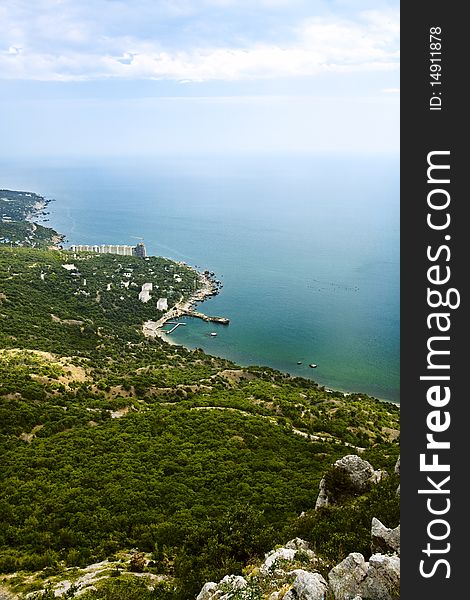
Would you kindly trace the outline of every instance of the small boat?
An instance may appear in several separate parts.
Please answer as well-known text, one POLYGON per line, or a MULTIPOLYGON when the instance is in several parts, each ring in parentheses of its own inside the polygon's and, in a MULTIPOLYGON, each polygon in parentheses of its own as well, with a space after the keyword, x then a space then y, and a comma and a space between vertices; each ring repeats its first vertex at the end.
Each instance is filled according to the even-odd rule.
POLYGON ((310 366, 308 367, 312 368, 316 368, 317 366, 317 364, 312 363, 308 365, 310 366))
POLYGON ((217 334, 216 332, 211 332, 210 335, 214 337, 218 335, 217 334))
POLYGON ((298 361, 297 364, 297 365, 301 365, 302 363, 302 361, 298 361))

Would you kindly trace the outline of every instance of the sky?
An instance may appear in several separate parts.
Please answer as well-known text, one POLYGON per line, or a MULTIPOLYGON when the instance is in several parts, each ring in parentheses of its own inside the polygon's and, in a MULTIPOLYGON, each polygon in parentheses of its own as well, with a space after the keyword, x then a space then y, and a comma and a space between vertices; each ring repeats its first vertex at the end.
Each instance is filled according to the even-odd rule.
POLYGON ((0 157, 148 156, 165 154, 224 153, 399 153, 399 3, 395 0, 39 0, 0 0, 0 140, 0 157))

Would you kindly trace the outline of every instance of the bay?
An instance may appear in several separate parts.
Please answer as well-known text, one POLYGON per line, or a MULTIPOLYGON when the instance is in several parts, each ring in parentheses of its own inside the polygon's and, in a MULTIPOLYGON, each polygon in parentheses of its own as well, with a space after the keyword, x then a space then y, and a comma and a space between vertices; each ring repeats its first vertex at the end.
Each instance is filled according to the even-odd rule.
POLYGON ((57 200, 49 205, 49 225, 66 235, 67 244, 136 243, 143 237, 148 253, 166 256, 215 273, 224 285, 219 296, 206 301, 201 309, 208 314, 229 317, 229 327, 189 319, 171 335, 174 342, 234 360, 240 365, 266 365, 291 374, 311 378, 331 389, 366 393, 381 399, 399 402, 399 162, 397 156, 331 156, 239 156, 235 157, 191 156, 120 159, 64 159, 5 161, 0 164, 1 188, 29 190, 57 200))

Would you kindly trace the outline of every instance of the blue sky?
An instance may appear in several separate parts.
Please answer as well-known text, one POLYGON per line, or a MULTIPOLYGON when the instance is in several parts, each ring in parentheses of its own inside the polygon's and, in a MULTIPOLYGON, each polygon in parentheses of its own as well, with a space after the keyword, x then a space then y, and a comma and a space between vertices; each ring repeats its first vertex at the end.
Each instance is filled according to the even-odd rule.
POLYGON ((2 139, 1 156, 131 156, 169 154, 262 152, 316 153, 321 152, 399 152, 399 17, 397 1, 366 0, 34 0, 1 0, 2 38, 0 42, 0 135, 2 139))

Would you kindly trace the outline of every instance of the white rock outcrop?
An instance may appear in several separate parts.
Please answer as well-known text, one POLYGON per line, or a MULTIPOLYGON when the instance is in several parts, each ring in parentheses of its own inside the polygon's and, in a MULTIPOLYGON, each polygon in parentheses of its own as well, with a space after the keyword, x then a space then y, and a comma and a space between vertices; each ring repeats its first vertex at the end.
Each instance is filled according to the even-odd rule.
MULTIPOLYGON (((339 473, 343 474, 348 484, 349 489, 354 493, 360 493, 364 492, 369 484, 375 484, 382 480, 387 474, 383 471, 375 470, 371 464, 357 455, 346 455, 334 463, 333 469, 339 473)), ((315 506, 316 509, 335 503, 334 491, 328 488, 328 480, 325 476, 320 482, 318 495, 315 506)))
POLYGON ((396 555, 389 556, 381 554, 375 554, 370 557, 369 562, 365 561, 363 555, 358 553, 352 553, 338 565, 331 570, 328 576, 329 585, 335 600, 350 600, 357 597, 369 600, 398 600, 400 596, 400 558, 396 555))
POLYGON ((309 572, 300 569, 292 572, 296 574, 296 578, 290 591, 288 591, 283 600, 325 600, 328 588, 328 584, 321 574, 309 572))
POLYGON ((315 553, 310 549, 307 542, 299 538, 294 538, 286 543, 285 546, 276 550, 272 551, 265 555, 265 559, 260 568, 261 575, 265 576, 274 573, 282 574, 285 571, 280 567, 284 566, 282 563, 283 561, 292 562, 296 560, 297 553, 300 552, 311 560, 314 561, 316 557, 315 553))
POLYGON ((375 517, 372 519, 371 534, 371 549, 372 553, 393 554, 400 555, 400 525, 393 529, 385 527, 381 521, 375 517))
POLYGON ((230 600, 234 594, 247 586, 247 581, 242 576, 236 575, 226 575, 218 584, 214 582, 206 582, 195 600, 230 600))
POLYGON ((364 582, 362 596, 371 600, 396 600, 400 598, 400 560, 398 556, 387 556, 380 554, 373 554, 369 560, 369 566, 367 576, 364 582))
POLYGON ((209 582, 205 583, 197 597, 196 600, 209 600, 214 597, 214 593, 218 590, 218 585, 214 582, 209 582))
POLYGON ((361 595, 362 589, 362 585, 367 575, 368 568, 368 564, 361 553, 351 553, 340 563, 329 572, 328 577, 329 585, 333 592, 335 600, 349 600, 355 596, 361 595))

